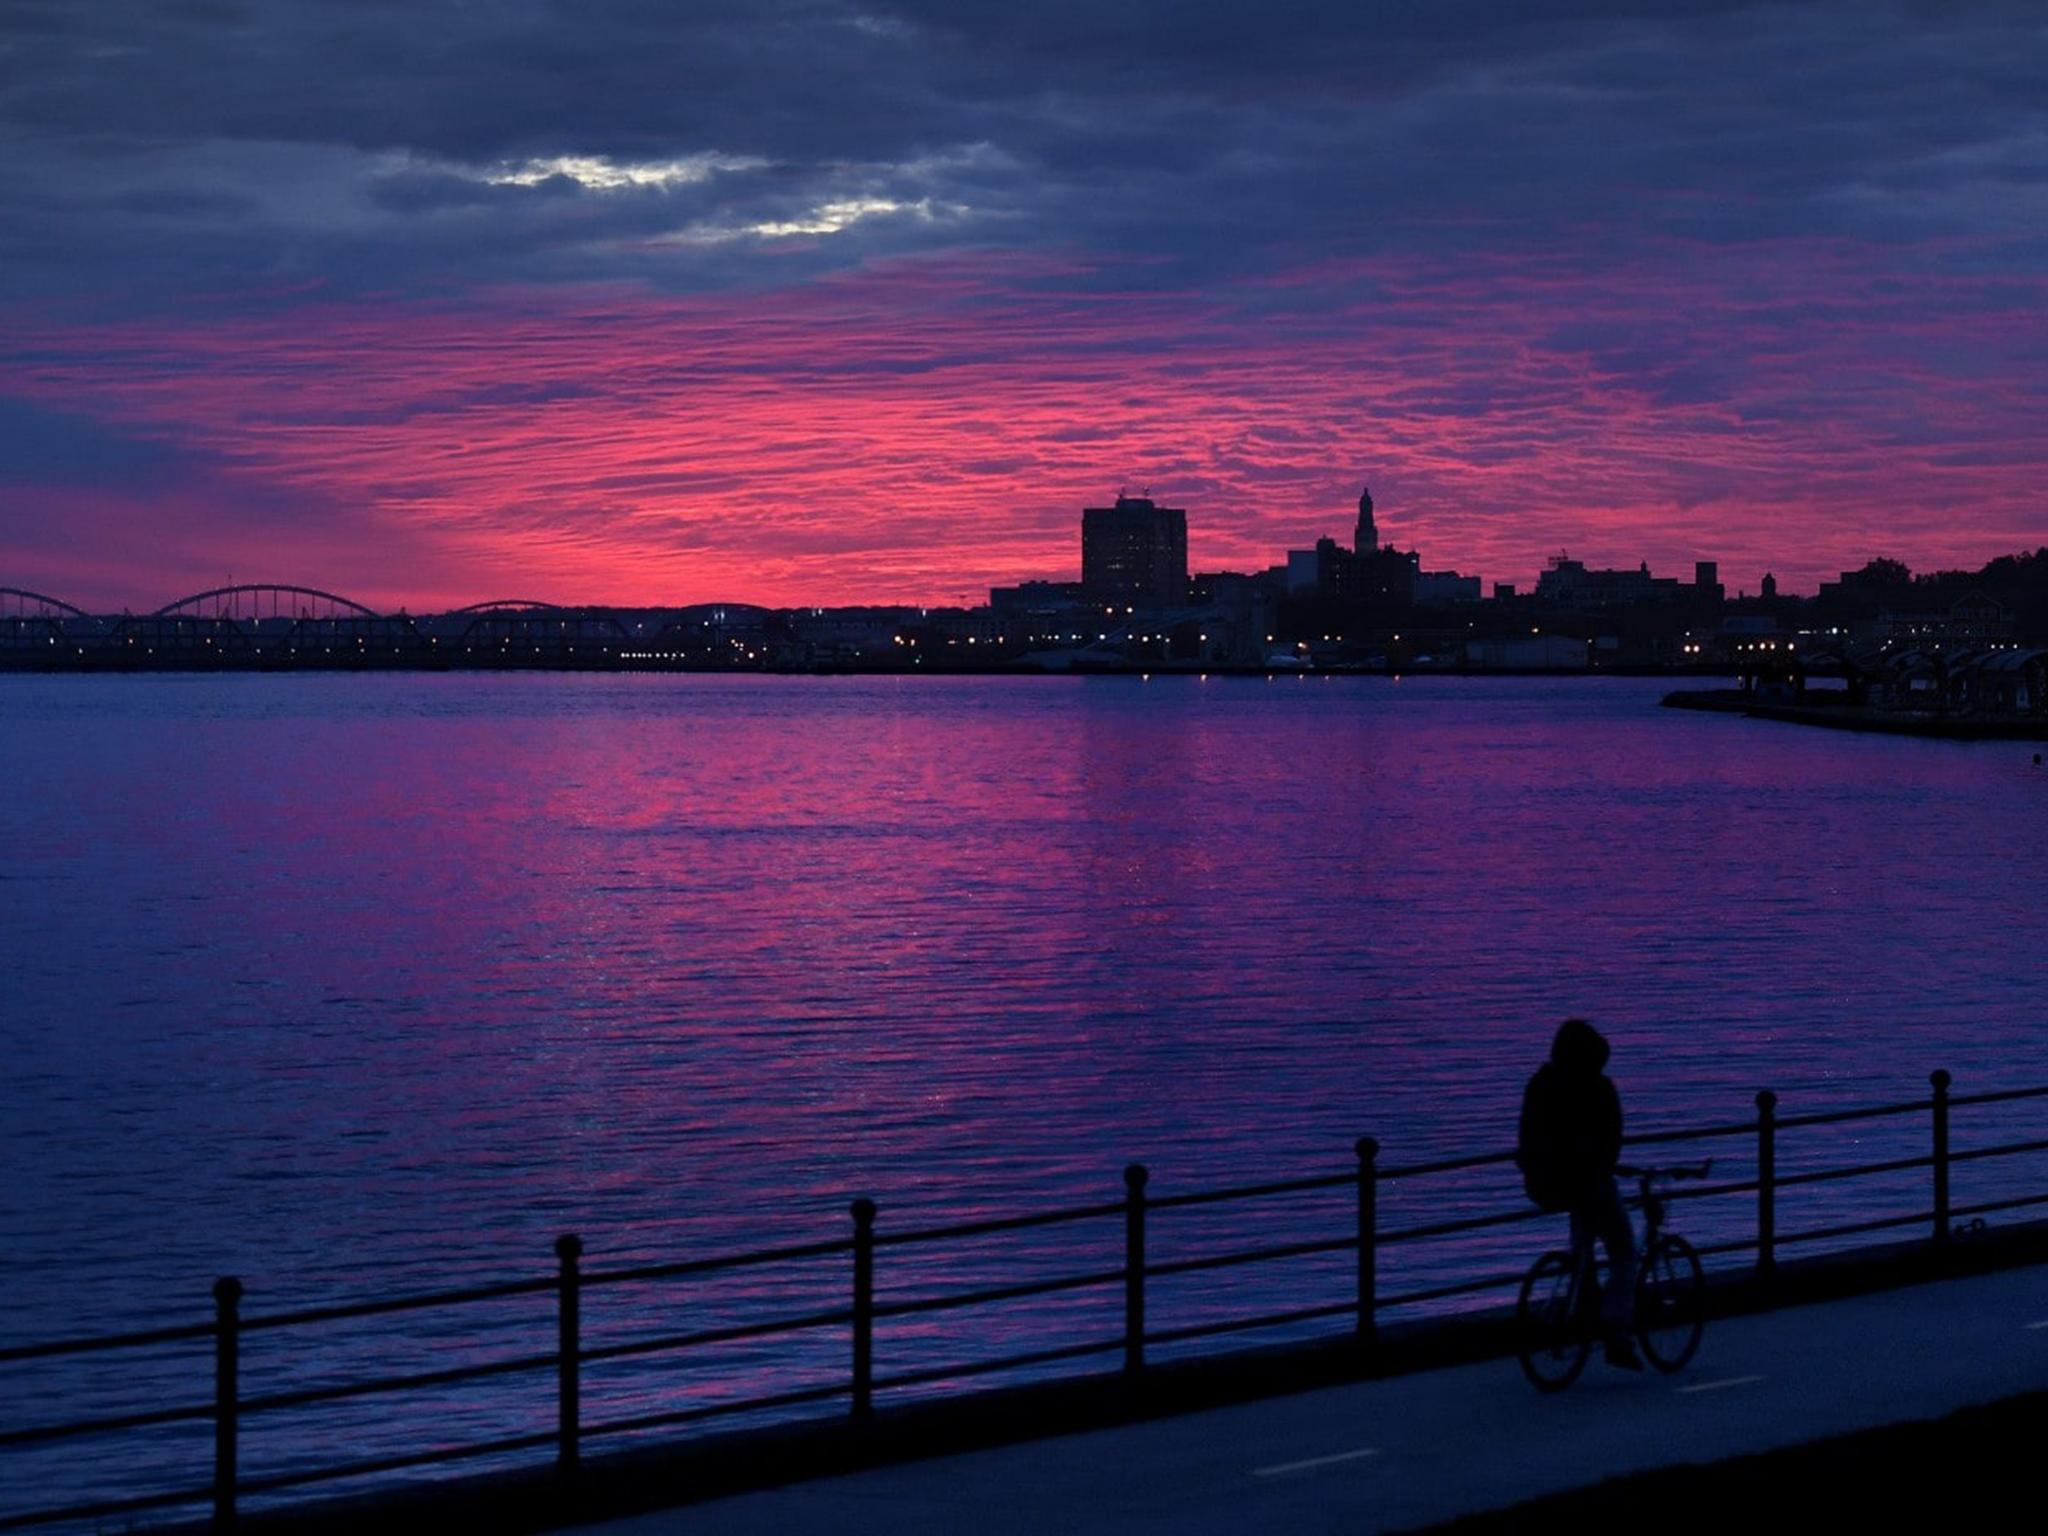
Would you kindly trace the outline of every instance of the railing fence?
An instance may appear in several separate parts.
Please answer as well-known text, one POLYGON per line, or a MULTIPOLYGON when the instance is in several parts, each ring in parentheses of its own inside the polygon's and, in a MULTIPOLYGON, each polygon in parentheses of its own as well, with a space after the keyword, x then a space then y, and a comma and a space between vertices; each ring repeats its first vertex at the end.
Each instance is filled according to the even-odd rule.
MULTIPOLYGON (((1149 1349, 1347 1317, 1359 1346, 1371 1348, 1384 1312, 1486 1294, 1518 1283, 1520 1273, 1472 1275, 1381 1295, 1381 1263, 1389 1250, 1513 1225, 1543 1215, 1528 1207, 1384 1227, 1382 1190, 1449 1175, 1511 1166, 1511 1151, 1382 1167, 1379 1142, 1368 1136, 1355 1142, 1355 1168, 1337 1173, 1157 1196, 1142 1163, 1124 1169, 1122 1200, 896 1232, 880 1230, 874 1201, 854 1200, 848 1237, 701 1259, 585 1271, 580 1236, 559 1236, 553 1276, 246 1317, 242 1282, 231 1275, 215 1281, 212 1322, 0 1349, 0 1366, 212 1340, 212 1401, 0 1430, 0 1452, 187 1423, 212 1425, 211 1483, 0 1514, 0 1530, 204 1506, 219 1531, 234 1527, 242 1500, 322 1483, 383 1475, 455 1461, 549 1450, 564 1478, 578 1472, 586 1441, 763 1412, 786 1412, 842 1397, 854 1422, 870 1420, 877 1395, 1119 1354, 1124 1381, 1144 1376, 1149 1349), (257 1475, 240 1467, 241 1428, 249 1416, 545 1371, 555 1372, 554 1424, 546 1430, 257 1475), (243 1342, 252 1334, 547 1294, 554 1300, 551 1351, 249 1396, 242 1387, 243 1342), (848 1330, 848 1376, 773 1393, 594 1421, 584 1411, 586 1366, 836 1327, 848 1330), (790 1316, 591 1346, 583 1336, 584 1297, 594 1288, 748 1272, 802 1261, 851 1261, 848 1303, 790 1316), (1122 1288, 1121 1326, 1116 1336, 1054 1342, 1033 1350, 876 1376, 876 1323, 1108 1287, 1122 1288), (1110 1268, 877 1301, 878 1254, 1118 1218, 1123 1226, 1121 1264, 1110 1268), (1163 1329, 1148 1322, 1148 1282, 1346 1252, 1356 1256, 1353 1293, 1334 1299, 1163 1329), (1157 1213, 1346 1189, 1355 1188, 1355 1228, 1351 1233, 1166 1259, 1147 1256, 1148 1221, 1157 1213)), ((1932 1250, 1947 1253, 1958 1224, 2048 1203, 2048 1191, 1954 1205, 1950 1178, 1956 1164, 2048 1151, 2048 1137, 1952 1150, 1952 1110, 2048 1098, 2048 1086, 1954 1096, 1949 1072, 1935 1071, 1925 1100, 1780 1117, 1774 1092, 1756 1094, 1754 1120, 1631 1136, 1630 1147, 1751 1137, 1756 1176, 1668 1191, 1672 1202, 1755 1196, 1753 1235, 1700 1245, 1702 1257, 1750 1253, 1758 1282, 1772 1282, 1781 1248, 1925 1225, 1932 1250), (1924 1114, 1932 1134, 1927 1154, 1781 1174, 1777 1158, 1785 1132, 1924 1114), (1927 1169, 1929 1206, 1788 1232, 1778 1230, 1782 1192, 1927 1169)))

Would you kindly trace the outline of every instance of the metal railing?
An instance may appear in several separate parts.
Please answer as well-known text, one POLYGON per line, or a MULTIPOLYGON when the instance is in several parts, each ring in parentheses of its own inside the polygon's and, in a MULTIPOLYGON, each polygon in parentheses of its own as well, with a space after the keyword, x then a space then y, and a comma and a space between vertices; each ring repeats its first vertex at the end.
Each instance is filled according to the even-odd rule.
MULTIPOLYGON (((212 1382, 207 1401, 0 1430, 0 1452, 202 1421, 212 1426, 211 1479, 156 1491, 0 1514, 0 1530, 203 1506, 218 1530, 233 1527, 241 1499, 462 1461, 548 1451, 563 1476, 575 1475, 587 1442, 749 1414, 792 1411, 842 1398, 853 1422, 870 1419, 878 1395, 1114 1355, 1126 1381, 1143 1377, 1150 1348, 1347 1317, 1359 1345, 1370 1348, 1382 1313, 1508 1288, 1522 1272, 1478 1274, 1381 1295, 1380 1266, 1388 1251, 1545 1217, 1529 1205, 1383 1229, 1382 1190, 1514 1163, 1512 1151, 1382 1167, 1374 1138, 1355 1143, 1355 1164, 1338 1173, 1155 1196, 1144 1165, 1126 1167, 1121 1200, 895 1232, 879 1231, 874 1201, 854 1200, 848 1236, 728 1255, 587 1271, 577 1235, 558 1238, 552 1275, 246 1317, 242 1282, 229 1276, 215 1282, 211 1322, 0 1348, 0 1366, 212 1341, 212 1382), (554 1299, 551 1348, 425 1370, 247 1396, 241 1384, 243 1348, 268 1335, 314 1325, 547 1294, 554 1299), (253 1416, 492 1379, 554 1373, 554 1422, 526 1432, 255 1475, 241 1468, 242 1426, 253 1416), (584 1368, 596 1364, 844 1327, 847 1375, 778 1392, 593 1420, 584 1410, 584 1368), (689 1279, 826 1260, 847 1264, 847 1289, 833 1303, 790 1315, 590 1346, 583 1339, 584 1298, 592 1289, 689 1279), (874 1345, 878 1323, 1034 1298, 1117 1288, 1122 1290, 1122 1325, 1112 1333, 877 1376, 874 1345), (1123 1261, 1112 1267, 877 1301, 875 1271, 883 1250, 926 1249, 1029 1230, 1121 1220, 1123 1261), (1148 1281, 1309 1257, 1355 1254, 1355 1273, 1344 1293, 1292 1306, 1159 1329, 1147 1322, 1148 1281), (1356 1225, 1342 1233, 1156 1261, 1147 1256, 1148 1225, 1157 1214, 1354 1188, 1356 1225)), ((2048 1136, 1956 1151, 1949 1145, 1952 1110, 2048 1098, 2048 1086, 1955 1096, 1947 1071, 1935 1071, 1926 1099, 1781 1117, 1775 1093, 1757 1094, 1755 1119, 1629 1136, 1629 1146, 1752 1138, 1756 1176, 1670 1191, 1670 1200, 1701 1201, 1755 1195, 1753 1235, 1700 1246, 1703 1257, 1753 1252, 1755 1277, 1768 1283, 1783 1248, 1923 1225, 1935 1250, 1945 1250, 1959 1221, 2048 1204, 2048 1191, 1954 1205, 1950 1177, 1956 1164, 2048 1151, 2048 1136), (1786 1132, 1925 1114, 1929 1116, 1927 1153, 1779 1174, 1778 1153, 1786 1132), (1790 1232, 1778 1230, 1781 1191, 1929 1169, 1927 1206, 1790 1232)))

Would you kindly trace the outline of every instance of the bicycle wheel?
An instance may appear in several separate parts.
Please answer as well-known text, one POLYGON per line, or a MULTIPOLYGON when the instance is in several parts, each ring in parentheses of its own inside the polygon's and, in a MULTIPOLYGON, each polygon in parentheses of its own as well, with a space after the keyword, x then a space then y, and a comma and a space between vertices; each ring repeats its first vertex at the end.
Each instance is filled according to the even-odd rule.
POLYGON ((1592 1338, 1579 1317, 1574 1258, 1569 1252, 1553 1251, 1540 1256, 1523 1280, 1518 1303, 1519 1362, 1524 1373, 1539 1390, 1550 1392, 1564 1390, 1581 1374, 1587 1360, 1592 1338))
POLYGON ((1698 1257, 1689 1242, 1676 1235, 1661 1236, 1645 1256, 1636 1284, 1636 1330, 1644 1355, 1661 1372, 1674 1373, 1690 1361, 1700 1345, 1704 1326, 1704 1277, 1698 1257))

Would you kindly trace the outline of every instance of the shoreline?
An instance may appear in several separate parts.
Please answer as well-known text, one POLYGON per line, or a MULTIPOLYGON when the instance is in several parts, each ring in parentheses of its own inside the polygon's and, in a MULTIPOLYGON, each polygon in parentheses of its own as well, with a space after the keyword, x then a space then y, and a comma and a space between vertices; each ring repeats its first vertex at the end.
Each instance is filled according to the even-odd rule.
POLYGON ((1846 704, 1798 704, 1770 702, 1735 689, 1678 690, 1662 698, 1663 707, 1724 714, 1845 731, 1961 741, 2048 741, 2048 716, 1962 716, 1931 712, 1892 711, 1846 704))
POLYGON ((1728 669, 1665 666, 1539 667, 1428 666, 1396 668, 1346 665, 1319 667, 1170 663, 1049 667, 1021 663, 888 666, 824 663, 744 668, 687 664, 614 664, 568 660, 492 665, 328 665, 310 664, 196 665, 181 664, 12 666, 0 661, 0 676, 256 675, 261 676, 402 674, 491 675, 538 673, 583 673, 749 677, 817 676, 1162 677, 1325 677, 1401 679, 1412 678, 1649 678, 1700 679, 1728 677, 1728 669))

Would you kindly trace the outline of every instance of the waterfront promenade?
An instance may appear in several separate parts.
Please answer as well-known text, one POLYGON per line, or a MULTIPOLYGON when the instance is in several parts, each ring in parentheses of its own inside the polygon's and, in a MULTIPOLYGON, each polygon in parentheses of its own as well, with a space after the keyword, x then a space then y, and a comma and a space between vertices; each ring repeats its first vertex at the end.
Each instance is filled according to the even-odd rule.
MULTIPOLYGON (((594 1536, 746 1536, 804 1532, 953 1533, 1099 1532, 1398 1531, 1502 1507, 1629 1473, 1753 1454, 2048 1389, 2048 1268, 2030 1267, 1715 1321, 1695 1362, 1677 1377, 1633 1376, 1594 1364, 1576 1387, 1557 1397, 1536 1394, 1508 1358, 1319 1390, 1200 1413, 873 1470, 582 1528, 594 1536)), ((1972 1488, 1953 1489, 1958 1514, 1970 1508, 1972 1488)), ((1681 1508, 1660 1523, 1684 1525, 1681 1508)))
MULTIPOLYGON (((139 1403, 139 1410, 0 1431, 0 1446, 28 1448, 210 1422, 214 1452, 211 1484, 168 1486, 173 1464, 144 1465, 156 1488, 93 1486, 94 1500, 0 1514, 10 1528, 211 1503, 213 1525, 302 1531, 445 1528, 451 1520, 497 1529, 536 1530, 873 1469, 1081 1433, 1343 1388, 1304 1419, 1260 1413, 1191 1441, 1158 1430, 1079 1462, 1077 1499, 1091 1497, 1088 1469, 1158 1463, 1101 1491, 1124 1497, 1191 1486, 1181 1466, 1221 1467, 1246 1446, 1274 1445, 1240 1470, 1261 1480, 1457 1444, 1540 1447, 1555 1419, 1498 1422, 1499 1404, 1529 1396, 1512 1369, 1461 1374, 1513 1353, 1513 1273, 1466 1273, 1487 1256, 1468 1252, 1452 1281, 1405 1292, 1381 1286, 1381 1257, 1537 1220, 1533 1206, 1473 1211, 1430 1201, 1445 1219, 1389 1225, 1380 1220, 1381 1194, 1505 1165, 1507 1152, 1390 1166, 1365 1137, 1352 1170, 1231 1188, 1155 1193, 1143 1166, 1126 1169, 1124 1200, 919 1229, 878 1228, 874 1202, 854 1201, 852 1234, 791 1247, 625 1268, 585 1268, 574 1236, 560 1239, 556 1275, 284 1312, 244 1312, 236 1280, 217 1284, 217 1322, 0 1350, 15 1364, 210 1341, 214 1400, 139 1403), (826 1310, 629 1338, 583 1332, 586 1300, 603 1313, 617 1288, 652 1283, 686 1288, 660 1317, 706 1322, 696 1290, 709 1275, 823 1260, 826 1310), (545 1325, 557 1348, 456 1359, 419 1336, 398 1375, 350 1377, 332 1345, 308 1354, 288 1341, 341 1323, 388 1322, 491 1306, 508 1299, 547 1301, 503 1350, 545 1325), (922 1369, 876 1369, 876 1333, 896 1339, 932 1316, 1082 1289, 1120 1292, 1122 1331, 1110 1336, 1039 1335, 1032 1350, 989 1358, 968 1354, 981 1334, 956 1324, 925 1337, 951 1361, 922 1369), (756 1358, 742 1375, 694 1372, 697 1390, 622 1417, 616 1400, 585 1407, 584 1376, 617 1361, 665 1357, 665 1381, 718 1345, 814 1334, 846 1350, 844 1367, 817 1357, 810 1377, 774 1379, 756 1358), (947 1244, 1105 1222, 1122 1229, 1122 1265, 937 1289, 947 1244), (1332 1255, 1339 1294, 1288 1289, 1288 1309, 1174 1324, 1153 1310, 1162 1281, 1332 1255), (1258 1245, 1168 1258, 1150 1244, 1185 1213, 1289 1200, 1334 1195, 1355 1229, 1275 1243, 1284 1230, 1256 1222, 1258 1245), (460 1439, 440 1389, 510 1376, 552 1381, 554 1401, 513 1435, 460 1439), (244 1422, 266 1437, 285 1414, 348 1412, 378 1398, 377 1420, 324 1418, 294 1464, 243 1460, 244 1422), (292 1491, 447 1463, 516 1456, 524 1465, 305 1503, 292 1491), (1313 1322, 1332 1331, 1298 1343, 1168 1356, 1173 1346, 1313 1322), (662 1443, 626 1437, 801 1406, 798 1420, 662 1443), (251 1392, 241 1374, 244 1348, 299 1372, 251 1392), (1480 1311, 1382 1320, 1394 1309, 1469 1296, 1480 1311), (978 1391, 976 1378, 1050 1365, 1068 1367, 1042 1380, 978 1391), (1381 1424, 1403 1432, 1333 1446, 1321 1427, 1381 1424), (1155 1434, 1179 1450, 1142 1451, 1155 1434), (878 1266, 901 1278, 878 1291, 878 1266)), ((2048 1085, 1957 1096, 1939 1069, 1925 1098, 1780 1117, 1773 1092, 1757 1094, 1756 1119, 1636 1134, 1629 1145, 1753 1147, 1756 1175, 1687 1185, 1682 1198, 1747 1206, 1754 1234, 1705 1244, 1716 1273, 1705 1306, 1717 1320, 1810 1309, 1786 1341, 1717 1323, 1705 1356, 1723 1376, 1675 1384, 1676 1397, 1790 1381, 1791 1409, 1758 1418, 1791 1443, 1836 1427, 1805 1412, 1802 1395, 1830 1382, 1883 1421, 1926 1414, 1929 1383, 1990 1400, 2030 1386, 1979 1368, 2012 1365, 1976 1336, 1944 1339, 1944 1307, 1985 1315, 2035 1310, 1941 1289, 1988 1272, 2034 1275, 2048 1258, 2048 1224, 2010 1221, 2048 1201, 2048 1192, 1976 1183, 1981 1163, 2048 1151, 2048 1140, 1991 1141, 2000 1112, 2018 1112, 2025 1130, 2048 1085), (1908 1206, 1822 1226, 1780 1226, 1779 1198, 1876 1178, 1908 1206), (1926 1153, 1817 1166, 1814 1137, 1849 1135, 1844 1150, 1868 1159, 1872 1123, 1905 1129, 1926 1153), (1929 1315, 1810 1311, 1814 1304, 1916 1286, 1929 1315), (1913 1230, 1904 1240, 1782 1259, 1780 1249, 1913 1230), (1951 1184, 1960 1167, 1975 1187, 1959 1202, 1951 1184), (1960 1109, 1966 1144, 1951 1146, 1951 1116, 1960 1109), (1835 1362, 1876 1359, 1860 1379, 1835 1362)), ((1638 1465, 1646 1443, 1678 1458, 1732 1454, 1749 1446, 1713 1449, 1617 1399, 1618 1441, 1595 1419, 1584 1450, 1506 1466, 1575 1471, 1561 1486, 1638 1465)), ((1072 1482, 1055 1462, 1028 1485, 1049 1495, 1072 1482)), ((2031 1335, 2034 1315, 2007 1321, 2031 1335)))

